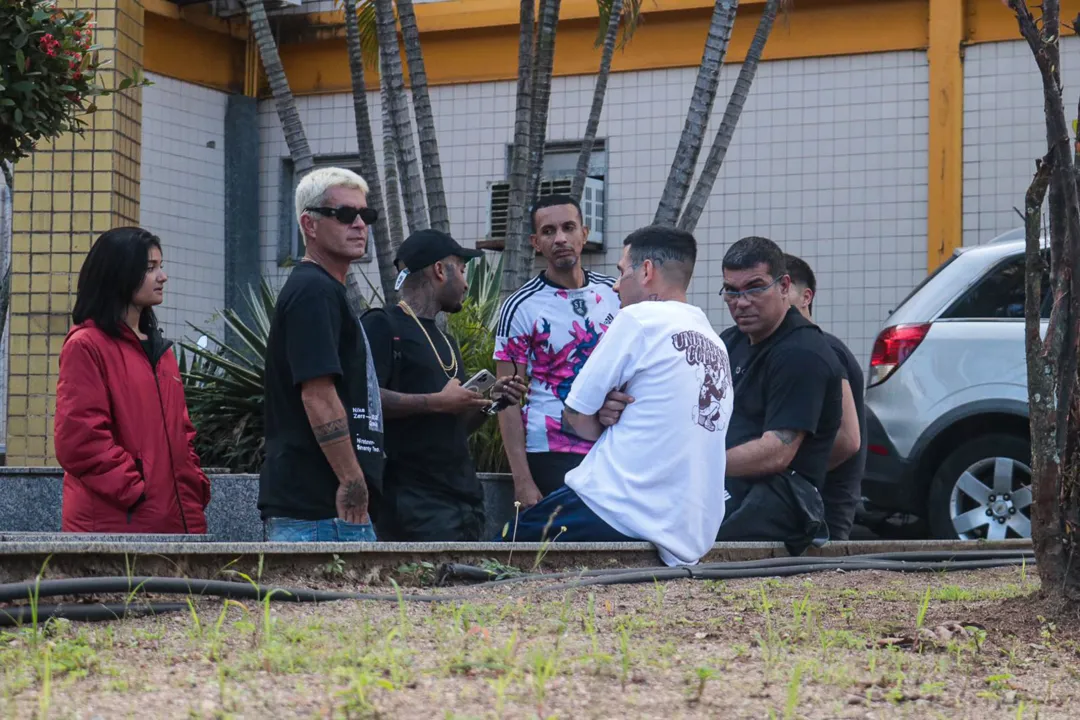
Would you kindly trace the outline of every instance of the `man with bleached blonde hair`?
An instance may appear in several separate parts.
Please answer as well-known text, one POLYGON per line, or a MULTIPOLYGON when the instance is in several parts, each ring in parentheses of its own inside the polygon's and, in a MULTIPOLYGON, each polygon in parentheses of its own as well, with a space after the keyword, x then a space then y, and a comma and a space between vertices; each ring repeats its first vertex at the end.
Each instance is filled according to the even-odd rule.
POLYGON ((259 509, 266 524, 268 540, 282 542, 375 541, 371 512, 376 509, 383 471, 383 422, 378 383, 366 337, 346 301, 345 280, 351 262, 362 257, 367 249, 369 227, 377 221, 378 213, 366 205, 367 183, 357 174, 342 168, 321 168, 306 175, 295 190, 296 216, 305 240, 305 253, 280 291, 271 324, 265 359, 265 460, 260 477, 259 509))

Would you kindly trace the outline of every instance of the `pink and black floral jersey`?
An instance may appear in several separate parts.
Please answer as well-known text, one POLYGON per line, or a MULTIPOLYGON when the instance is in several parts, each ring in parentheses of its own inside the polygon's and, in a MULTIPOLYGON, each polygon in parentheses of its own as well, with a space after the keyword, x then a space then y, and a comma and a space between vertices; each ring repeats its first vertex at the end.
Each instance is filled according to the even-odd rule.
POLYGON ((526 430, 526 453, 567 452, 586 454, 592 445, 589 441, 564 431, 561 420, 564 402, 578 373, 619 310, 620 302, 613 289, 615 278, 585 270, 585 286, 580 289, 567 289, 550 282, 543 273, 533 278, 507 299, 502 308, 496 334, 494 358, 498 361, 516 363, 530 378, 527 400, 523 410, 523 420, 526 430))

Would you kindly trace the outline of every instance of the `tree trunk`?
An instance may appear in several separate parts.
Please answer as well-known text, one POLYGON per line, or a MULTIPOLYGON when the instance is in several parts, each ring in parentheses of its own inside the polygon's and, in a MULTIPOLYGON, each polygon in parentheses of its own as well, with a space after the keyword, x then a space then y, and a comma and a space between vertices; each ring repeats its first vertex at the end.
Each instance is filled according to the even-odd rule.
POLYGON ((412 0, 396 0, 409 72, 409 83, 412 93, 427 200, 427 206, 432 228, 450 234, 450 223, 442 176, 440 156, 434 119, 429 93, 424 59, 412 0))
POLYGON ((1060 81, 1060 0, 1043 0, 1041 31, 1024 0, 1007 1, 1017 16, 1021 34, 1033 52, 1042 80, 1048 152, 1029 189, 1025 205, 1027 251, 1025 316, 1030 426, 1032 445, 1032 536, 1043 590, 1052 600, 1080 604, 1080 558, 1074 557, 1080 543, 1080 408, 1077 401, 1077 344, 1080 316, 1080 200, 1060 81), (1050 272, 1053 301, 1045 339, 1040 339, 1039 311, 1041 296, 1040 206, 1049 177, 1050 272))
POLYGON ((604 38, 601 59, 590 112, 586 127, 571 189, 571 196, 576 200, 580 201, 584 188, 596 135, 604 104, 609 75, 623 9, 623 0, 612 0, 609 21, 604 38))
POLYGON ((392 0, 373 0, 375 5, 380 53, 380 67, 386 81, 387 97, 398 160, 406 218, 410 233, 429 227, 419 164, 417 160, 411 119, 404 86, 403 72, 392 0))
POLYGON ((313 168, 313 157, 294 98, 282 65, 264 6, 263 0, 243 0, 251 24, 255 39, 268 80, 293 164, 296 177, 301 178, 313 168))
POLYGON ((4 335, 10 300, 10 287, 11 269, 9 257, 11 245, 13 214, 13 196, 14 190, 12 166, 5 161, 0 161, 0 213, 0 343, 4 335))
POLYGON ((683 130, 654 219, 654 224, 675 226, 690 185, 703 142, 717 91, 720 69, 728 47, 738 5, 738 0, 716 0, 701 62, 683 130))
POLYGON ((679 220, 678 227, 689 232, 693 231, 707 203, 731 142, 742 111, 749 94, 765 47, 772 30, 782 0, 768 0, 754 37, 741 68, 711 150, 689 201, 679 220))
MULTIPOLYGON (((533 99, 530 123, 529 164, 527 199, 527 206, 531 207, 537 198, 542 171, 548 115, 549 111, 557 26, 561 4, 561 0, 541 0, 532 85, 533 99)), ((521 268, 522 274, 520 278, 522 282, 531 274, 532 260, 530 256, 528 263, 521 268)), ((526 228, 531 227, 531 222, 526 218, 526 228)))
MULTIPOLYGON (((358 154, 363 175, 369 186, 367 199, 369 206, 381 210, 385 209, 368 106, 364 63, 357 14, 356 0, 343 0, 346 28, 346 35, 351 76, 358 154)), ((374 248, 379 270, 381 292, 384 303, 395 303, 397 294, 394 288, 396 273, 393 264, 393 250, 385 222, 369 230, 369 240, 374 239, 374 248)), ((350 306, 355 313, 359 307, 354 293, 363 286, 356 282, 350 294, 350 306)), ((355 262, 349 273, 362 272, 355 262)))
POLYGON ((386 207, 387 222, 391 245, 395 253, 404 240, 404 232, 399 177, 399 168, 389 109, 385 82, 380 82, 381 111, 382 117, 385 183, 386 207))
POLYGON ((532 76, 535 18, 535 0, 521 0, 519 19, 519 48, 514 141, 511 150, 507 231, 504 245, 503 276, 500 292, 501 298, 505 299, 519 288, 525 279, 520 276, 519 268, 527 262, 531 263, 526 222, 529 162, 530 124, 532 113, 532 76))

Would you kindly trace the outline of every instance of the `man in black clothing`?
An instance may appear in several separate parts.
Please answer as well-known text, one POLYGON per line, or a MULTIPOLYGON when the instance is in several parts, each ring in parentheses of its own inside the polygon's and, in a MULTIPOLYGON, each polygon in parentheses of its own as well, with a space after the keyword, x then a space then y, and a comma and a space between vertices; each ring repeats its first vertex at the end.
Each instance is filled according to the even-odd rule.
MULTIPOLYGON (((832 334, 825 332, 824 337, 837 356, 844 374, 842 385, 842 422, 829 459, 829 469, 822 492, 826 518, 831 540, 845 540, 849 538, 857 508, 861 498, 861 481, 865 467, 867 447, 864 408, 864 383, 862 371, 855 357, 843 342, 832 334)), ((792 287, 789 295, 793 306, 808 320, 812 322, 812 309, 816 291, 816 278, 810 266, 800 258, 785 254, 785 261, 792 287)))
POLYGON ((818 328, 803 318, 789 303, 790 281, 780 247, 766 238, 750 237, 734 243, 723 258, 724 283, 722 293, 736 326, 721 334, 729 353, 734 380, 734 409, 727 435, 726 489, 729 495, 726 517, 718 535, 719 540, 783 541, 792 554, 801 554, 812 543, 828 539, 820 490, 824 483, 833 443, 841 421, 841 372, 838 361, 818 328))
MULTIPOLYGON (((481 539, 484 524, 483 495, 468 449, 468 436, 486 421, 491 400, 461 386, 468 379, 459 350, 453 339, 439 329, 434 319, 439 312, 460 312, 467 287, 465 268, 469 259, 480 256, 482 252, 463 248, 447 234, 431 229, 415 232, 400 247, 394 263, 401 272, 398 282, 403 298, 395 307, 367 312, 361 320, 370 341, 386 418, 386 466, 383 503, 380 509, 379 532, 384 538, 402 541, 473 541, 481 539)), ((519 377, 500 377, 492 390, 492 398, 504 397, 518 404, 526 389, 519 377)))
POLYGON ((352 171, 324 167, 305 176, 296 189, 296 214, 307 245, 305 255, 291 273, 277 299, 266 350, 265 369, 266 458, 260 476, 259 506, 270 541, 375 541, 375 535, 369 512, 369 497, 379 494, 384 461, 382 415, 375 374, 363 333, 346 300, 345 282, 350 263, 365 254, 369 226, 377 220, 377 213, 366 206, 367 183, 352 171))

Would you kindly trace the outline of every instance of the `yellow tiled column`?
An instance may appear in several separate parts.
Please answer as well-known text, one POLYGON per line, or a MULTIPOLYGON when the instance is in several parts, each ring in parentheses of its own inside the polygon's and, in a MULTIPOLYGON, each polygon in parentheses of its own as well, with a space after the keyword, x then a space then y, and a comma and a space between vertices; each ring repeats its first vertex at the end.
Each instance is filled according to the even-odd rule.
MULTIPOLYGON (((52 433, 59 352, 68 329, 80 266, 95 237, 111 227, 138 224, 141 121, 141 90, 136 89, 98 99, 96 112, 86 117, 88 125, 84 136, 67 135, 50 144, 39 146, 32 156, 15 165, 8 400, 7 465, 39 466, 56 464, 52 433)), ((96 22, 95 42, 102 46, 101 56, 112 61, 101 73, 104 87, 111 88, 143 65, 143 6, 136 0, 61 0, 61 5, 93 11, 96 22)))

